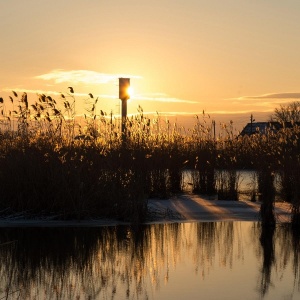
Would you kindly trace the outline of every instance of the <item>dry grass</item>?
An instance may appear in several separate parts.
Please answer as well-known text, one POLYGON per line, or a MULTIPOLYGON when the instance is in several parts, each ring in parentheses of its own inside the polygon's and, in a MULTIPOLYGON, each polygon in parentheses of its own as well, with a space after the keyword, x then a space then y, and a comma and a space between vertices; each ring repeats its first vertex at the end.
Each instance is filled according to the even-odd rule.
POLYGON ((294 215, 293 224, 299 227, 300 219, 299 175, 299 128, 284 129, 276 133, 271 131, 264 135, 259 134, 241 137, 233 133, 232 122, 216 137, 212 125, 213 121, 205 113, 200 117, 196 116, 194 127, 187 130, 164 120, 158 115, 152 119, 145 115, 140 107, 137 115, 127 119, 127 130, 125 140, 120 133, 120 121, 112 115, 108 115, 97 107, 97 100, 90 93, 86 100, 87 112, 83 123, 79 123, 75 118, 76 100, 72 89, 57 100, 45 95, 39 95, 38 100, 30 105, 26 94, 20 96, 15 93, 8 100, 15 109, 8 111, 5 100, 0 98, 1 119, 0 144, 0 186, 2 193, 0 208, 2 214, 17 213, 21 212, 30 217, 38 215, 52 215, 62 219, 76 218, 115 217, 139 223, 147 216, 147 198, 152 197, 164 198, 183 191, 183 170, 193 170, 192 183, 194 192, 205 194, 219 194, 219 198, 238 200, 238 182, 237 169, 250 169, 256 170, 259 178, 258 192, 263 200, 262 219, 266 219, 266 224, 271 224, 274 199, 274 193, 270 193, 274 185, 273 179, 274 174, 279 174, 281 179, 281 198, 292 203, 294 215))

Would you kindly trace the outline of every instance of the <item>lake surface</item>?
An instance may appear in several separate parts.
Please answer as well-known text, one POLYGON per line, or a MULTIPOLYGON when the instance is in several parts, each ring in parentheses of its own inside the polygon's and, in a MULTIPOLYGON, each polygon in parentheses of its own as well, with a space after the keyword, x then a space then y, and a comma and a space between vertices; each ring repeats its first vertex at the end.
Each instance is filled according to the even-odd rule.
MULTIPOLYGON (((258 193, 258 175, 256 171, 250 170, 236 170, 236 186, 239 200, 245 201, 250 200, 253 193, 258 193)), ((182 172, 183 190, 186 192, 192 192, 193 188, 193 176, 194 171, 190 170, 185 170, 182 172)), ((280 194, 281 185, 280 178, 280 174, 275 174, 274 184, 275 192, 276 192, 275 199, 277 201, 282 201, 280 194)), ((216 170, 215 173, 216 185, 217 191, 221 181, 222 174, 222 170, 216 170)))
POLYGON ((259 223, 249 222, 210 222, 206 223, 183 223, 146 225, 136 228, 125 226, 90 228, 0 228, 0 299, 55 299, 266 299, 300 299, 299 263, 300 259, 300 236, 291 230, 289 226, 281 224, 274 230, 261 230, 259 223))

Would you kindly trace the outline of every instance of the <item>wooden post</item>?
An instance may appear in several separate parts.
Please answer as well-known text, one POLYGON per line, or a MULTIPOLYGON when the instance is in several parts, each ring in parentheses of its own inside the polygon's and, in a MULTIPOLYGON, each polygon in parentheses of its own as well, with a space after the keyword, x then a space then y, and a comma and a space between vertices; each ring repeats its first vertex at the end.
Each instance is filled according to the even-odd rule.
POLYGON ((122 115, 121 123, 122 125, 122 134, 125 135, 126 135, 126 127, 127 111, 127 100, 122 100, 122 109, 121 107, 122 115))
POLYGON ((119 98, 122 102, 121 113, 121 129, 123 142, 125 141, 126 137, 126 128, 127 110, 127 101, 130 97, 128 89, 129 89, 130 85, 130 78, 119 78, 119 98))

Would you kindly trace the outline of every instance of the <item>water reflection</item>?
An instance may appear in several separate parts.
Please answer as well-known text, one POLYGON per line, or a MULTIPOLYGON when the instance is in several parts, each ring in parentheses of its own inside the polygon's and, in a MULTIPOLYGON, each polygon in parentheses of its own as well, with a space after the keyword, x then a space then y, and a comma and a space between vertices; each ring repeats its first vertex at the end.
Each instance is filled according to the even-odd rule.
POLYGON ((275 262, 274 243, 274 239, 273 239, 275 231, 275 228, 272 226, 268 227, 264 226, 262 228, 261 226, 260 242, 262 247, 263 255, 263 259, 261 272, 261 276, 260 289, 262 296, 265 296, 267 292, 271 282, 271 273, 272 267, 275 262))
POLYGON ((211 222, 209 223, 189 223, 161 224, 142 226, 138 229, 124 226, 99 228, 22 228, 0 229, 0 298, 8 299, 162 299, 199 298, 200 292, 203 299, 255 299, 259 298, 270 299, 280 299, 284 297, 299 296, 299 255, 300 239, 298 233, 283 225, 275 229, 261 229, 259 223, 243 222, 211 222))

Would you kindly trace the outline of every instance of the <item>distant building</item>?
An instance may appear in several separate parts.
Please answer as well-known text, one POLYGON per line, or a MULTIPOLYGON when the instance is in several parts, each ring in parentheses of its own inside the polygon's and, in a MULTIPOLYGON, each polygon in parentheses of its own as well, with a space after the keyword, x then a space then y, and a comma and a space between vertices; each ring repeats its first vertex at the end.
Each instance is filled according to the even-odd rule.
POLYGON ((291 128, 294 126, 300 126, 300 123, 298 122, 293 123, 291 122, 279 123, 281 122, 251 122, 253 123, 248 123, 243 129, 240 134, 242 136, 247 135, 258 134, 256 133, 265 134, 270 131, 272 132, 276 132, 281 129, 284 128, 291 128))

